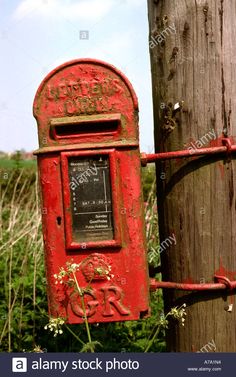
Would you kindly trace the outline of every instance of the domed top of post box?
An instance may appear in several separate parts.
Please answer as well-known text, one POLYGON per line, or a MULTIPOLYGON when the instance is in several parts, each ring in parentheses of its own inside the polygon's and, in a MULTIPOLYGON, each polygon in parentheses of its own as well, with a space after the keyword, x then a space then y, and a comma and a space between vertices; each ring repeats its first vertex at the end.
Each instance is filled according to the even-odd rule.
POLYGON ((138 123, 138 103, 136 95, 128 79, 118 70, 113 66, 104 62, 92 59, 78 59, 66 63, 58 67, 48 74, 39 87, 35 97, 33 106, 34 116, 37 120, 40 149, 35 153, 43 153, 61 150, 70 149, 72 145, 80 149, 90 147, 96 148, 104 146, 137 146, 139 142, 138 123))

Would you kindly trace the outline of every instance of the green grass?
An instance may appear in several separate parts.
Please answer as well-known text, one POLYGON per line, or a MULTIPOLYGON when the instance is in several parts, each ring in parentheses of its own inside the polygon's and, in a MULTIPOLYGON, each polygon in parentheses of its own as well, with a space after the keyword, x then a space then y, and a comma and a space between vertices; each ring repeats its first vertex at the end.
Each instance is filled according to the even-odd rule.
POLYGON ((36 169, 37 164, 36 160, 23 160, 17 161, 13 159, 10 159, 0 158, 0 170, 7 169, 12 169, 19 168, 17 169, 30 168, 34 168, 36 169))

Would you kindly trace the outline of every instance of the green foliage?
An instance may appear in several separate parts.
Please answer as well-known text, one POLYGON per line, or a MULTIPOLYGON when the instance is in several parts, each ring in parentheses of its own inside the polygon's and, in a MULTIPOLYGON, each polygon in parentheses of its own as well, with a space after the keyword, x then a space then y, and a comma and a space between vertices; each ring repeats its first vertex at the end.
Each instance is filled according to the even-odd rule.
POLYGON ((21 159, 21 155, 14 154, 12 158, 6 159, 8 158, 0 158, 0 171, 6 170, 7 171, 13 169, 18 169, 16 170, 23 169, 36 169, 36 164, 37 166, 36 159, 31 159, 27 160, 21 159))
MULTIPOLYGON (((149 318, 137 321, 97 324, 89 325, 93 343, 89 345, 85 325, 64 325, 62 334, 56 337, 52 336, 50 331, 44 329, 48 322, 46 291, 46 285, 41 225, 41 221, 36 169, 22 169, 18 168, 7 170, 1 170, 0 179, 0 352, 13 351, 17 352, 39 350, 51 352, 65 352, 88 351, 91 347, 100 352, 140 352, 144 351, 163 312, 162 296, 160 291, 151 294, 151 304, 152 314, 149 318)), ((154 252, 157 248, 159 240, 158 235, 154 175, 154 168, 143 171, 144 192, 147 228, 148 252, 150 262, 156 267, 159 263, 158 255, 154 252)), ((165 350, 164 333, 162 328, 158 336, 153 342, 150 350, 158 352, 165 350)))
POLYGON ((155 183, 155 164, 148 164, 148 166, 144 168, 142 168, 142 176, 143 192, 144 202, 146 202, 151 192, 155 192, 155 186, 153 189, 153 183, 155 183))
POLYGON ((100 342, 96 341, 93 341, 89 342, 85 344, 84 345, 80 351, 81 352, 91 352, 91 349, 95 350, 96 349, 98 348, 96 347, 102 347, 102 344, 100 342))

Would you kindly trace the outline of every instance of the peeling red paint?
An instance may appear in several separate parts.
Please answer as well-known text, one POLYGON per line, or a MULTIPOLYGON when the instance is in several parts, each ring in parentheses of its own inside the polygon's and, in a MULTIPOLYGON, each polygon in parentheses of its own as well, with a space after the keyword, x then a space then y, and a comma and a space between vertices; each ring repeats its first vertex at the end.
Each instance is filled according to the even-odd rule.
POLYGON ((52 71, 43 81, 36 94, 34 105, 34 115, 37 121, 40 148, 37 152, 43 210, 47 212, 42 216, 45 253, 45 261, 48 284, 48 298, 50 315, 54 317, 65 317, 68 323, 83 323, 80 298, 74 291, 63 284, 56 284, 53 274, 58 274, 60 267, 66 267, 67 261, 82 265, 76 276, 82 290, 89 286, 91 290, 83 293, 89 322, 103 322, 135 320, 149 312, 149 282, 147 269, 145 230, 141 178, 141 169, 138 126, 138 105, 137 98, 131 85, 124 75, 111 65, 91 59, 83 59, 66 63, 52 71), (74 158, 79 161, 97 156, 107 158, 109 162, 114 232, 113 239, 97 240, 82 242, 76 238, 73 228, 74 220, 72 214, 75 206, 71 189, 69 160, 74 158), (88 283, 88 273, 91 273, 91 268, 104 268, 105 265, 111 268, 111 280, 106 280, 104 275, 94 274, 94 278, 88 283))

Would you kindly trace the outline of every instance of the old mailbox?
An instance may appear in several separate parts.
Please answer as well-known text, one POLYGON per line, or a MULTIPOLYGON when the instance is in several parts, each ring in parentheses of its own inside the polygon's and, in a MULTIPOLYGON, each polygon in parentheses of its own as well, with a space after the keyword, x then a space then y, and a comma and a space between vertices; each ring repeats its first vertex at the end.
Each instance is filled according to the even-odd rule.
POLYGON ((83 323, 85 314, 90 322, 102 322, 134 320, 144 317, 149 314, 149 282, 147 268, 139 143, 138 124, 138 103, 133 88, 125 76, 110 64, 90 59, 83 59, 69 62, 60 66, 47 75, 38 89, 34 102, 34 115, 38 123, 39 148, 35 153, 38 159, 41 193, 43 231, 45 250, 49 309, 51 317, 63 317, 70 323, 83 323), (78 266, 75 273, 79 288, 69 284, 58 284, 57 275, 69 266, 78 266))

